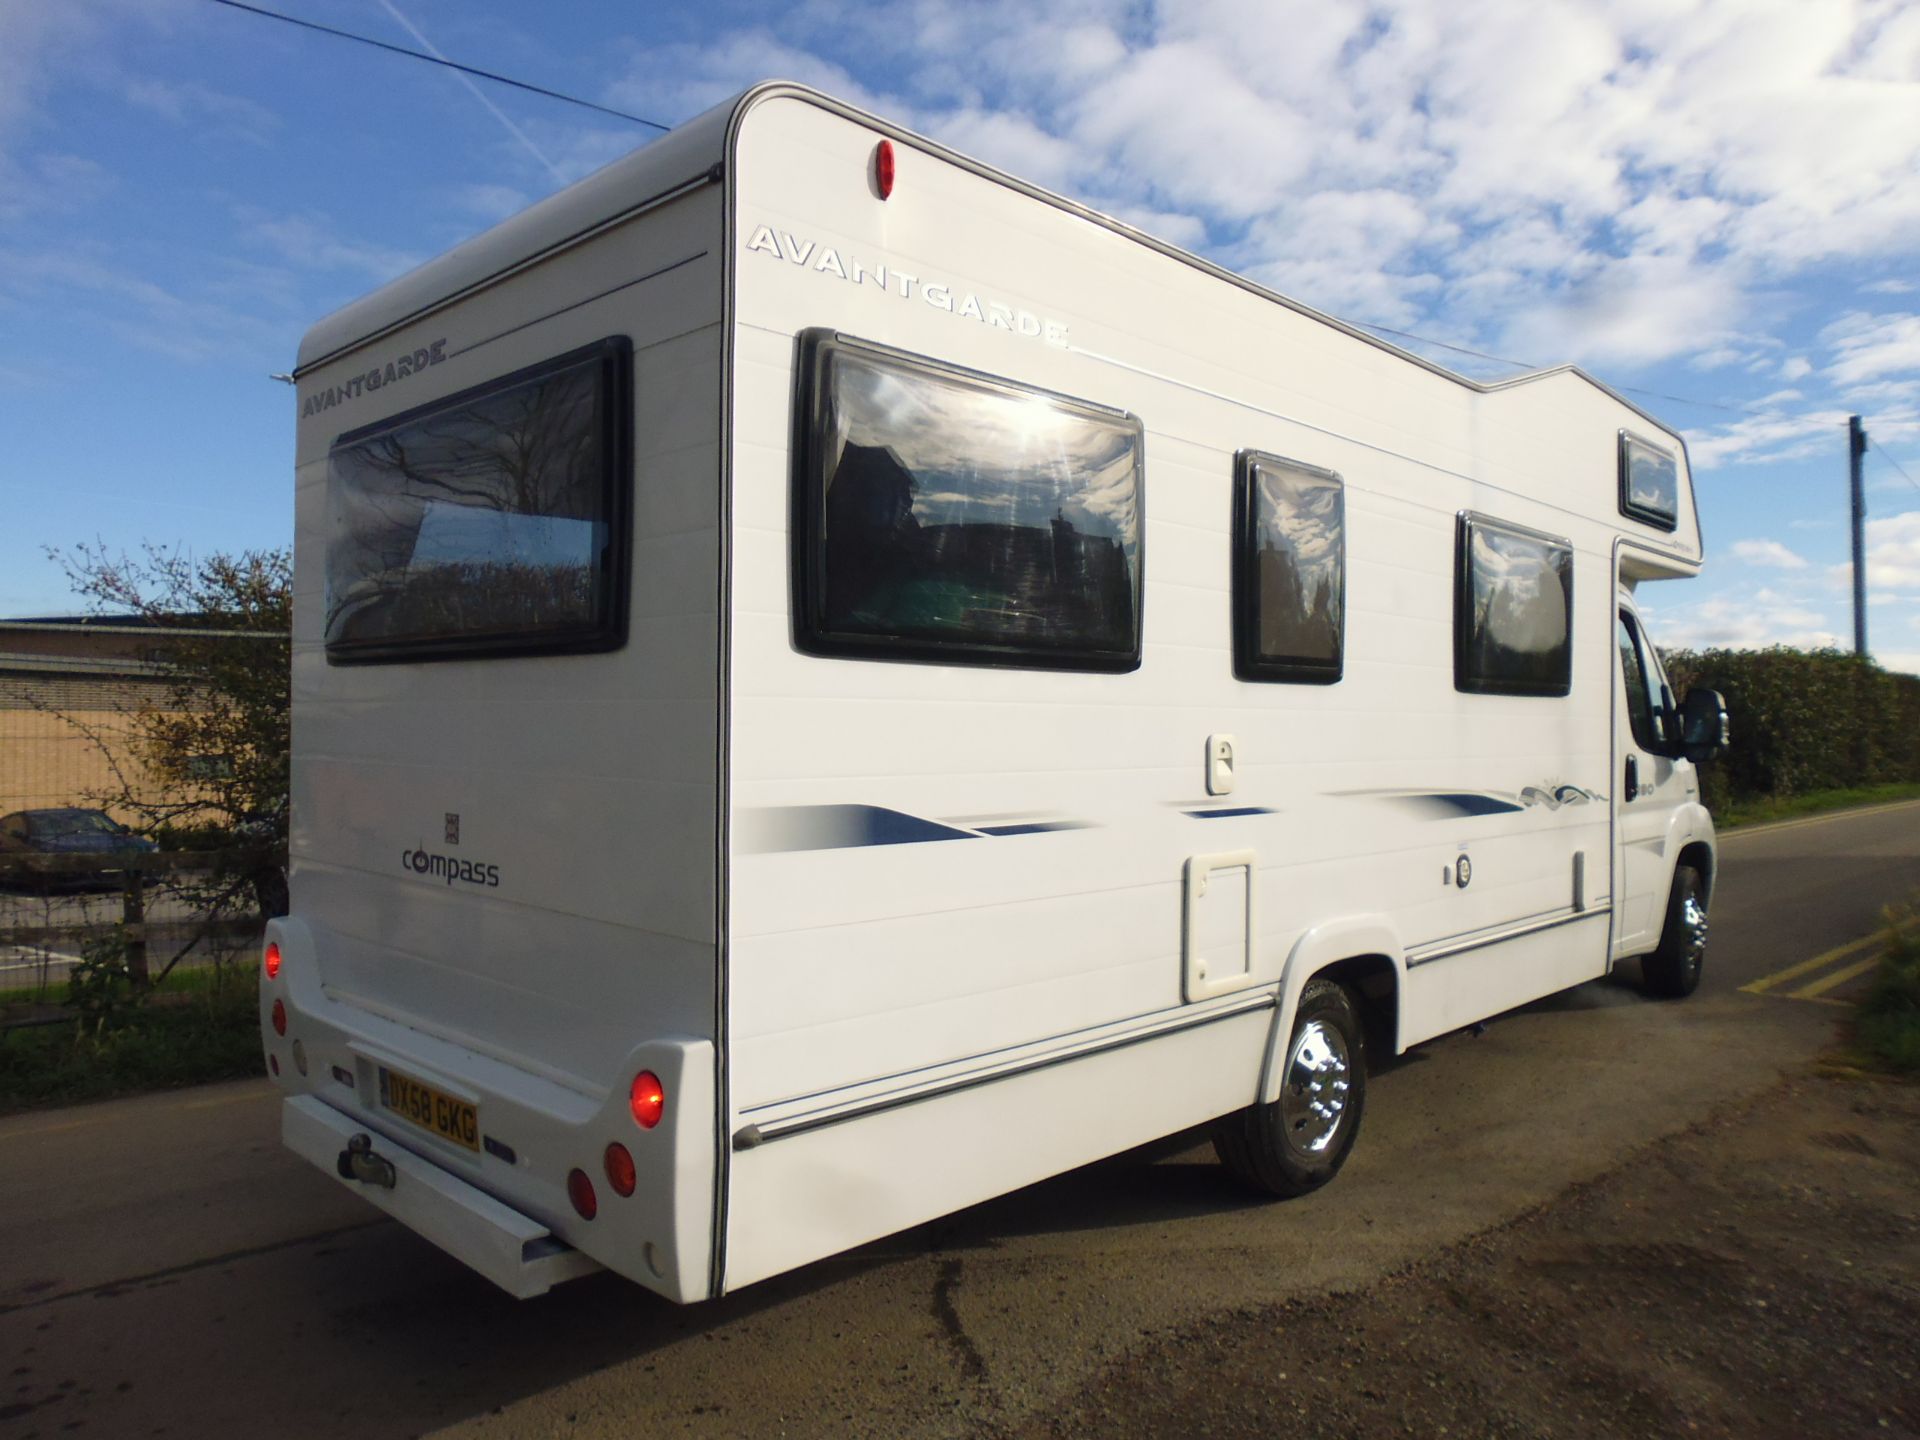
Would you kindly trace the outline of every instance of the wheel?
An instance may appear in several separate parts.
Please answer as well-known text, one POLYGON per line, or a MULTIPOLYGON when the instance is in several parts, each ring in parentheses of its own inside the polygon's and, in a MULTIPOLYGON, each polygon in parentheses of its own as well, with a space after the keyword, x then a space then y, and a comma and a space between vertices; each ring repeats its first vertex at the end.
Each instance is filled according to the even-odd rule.
POLYGON ((1658 949, 1642 958, 1643 986, 1649 994, 1665 998, 1683 998, 1697 990, 1702 973, 1708 936, 1708 910, 1703 876, 1690 865, 1676 868, 1658 949))
POLYGON ((1299 1196, 1321 1187, 1337 1174, 1352 1147, 1361 1122, 1365 1095, 1365 1040, 1356 1003, 1346 987, 1328 978, 1311 979, 1301 994, 1285 1058, 1279 1100, 1226 1115, 1214 1125, 1213 1142, 1223 1166, 1253 1188, 1281 1197, 1299 1196))

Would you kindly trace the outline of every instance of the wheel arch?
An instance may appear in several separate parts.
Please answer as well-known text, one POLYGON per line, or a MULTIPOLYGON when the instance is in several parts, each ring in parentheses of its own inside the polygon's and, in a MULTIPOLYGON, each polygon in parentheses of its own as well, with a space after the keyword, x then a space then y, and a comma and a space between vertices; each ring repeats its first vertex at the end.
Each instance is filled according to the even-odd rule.
POLYGON ((1268 1105, 1278 1099, 1287 1048, 1302 991, 1312 979, 1326 975, 1348 986, 1359 1002, 1368 1047, 1381 1046, 1388 1053, 1398 1053, 1405 960, 1398 933, 1383 917, 1369 916, 1325 922, 1308 930, 1294 945, 1283 971, 1279 996, 1260 1072, 1257 1101, 1268 1105))

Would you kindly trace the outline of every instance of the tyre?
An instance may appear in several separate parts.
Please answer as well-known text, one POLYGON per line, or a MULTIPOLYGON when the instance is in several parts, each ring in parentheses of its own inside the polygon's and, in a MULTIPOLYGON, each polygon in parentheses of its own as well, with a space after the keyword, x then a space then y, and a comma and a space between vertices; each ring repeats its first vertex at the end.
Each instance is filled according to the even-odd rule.
POLYGON ((1221 1163, 1237 1178, 1257 1190, 1280 1197, 1300 1196, 1327 1184, 1342 1167, 1358 1132, 1364 1107, 1366 1059, 1364 1034, 1356 1001, 1346 987, 1327 978, 1314 978, 1302 991, 1284 1060, 1279 1100, 1271 1104, 1256 1104, 1216 1121, 1212 1139, 1221 1163))
POLYGON ((1659 947, 1642 959, 1643 985, 1648 994, 1664 998, 1682 998, 1696 991, 1701 978, 1708 936, 1707 896, 1702 874, 1691 866, 1683 865, 1675 870, 1659 947))

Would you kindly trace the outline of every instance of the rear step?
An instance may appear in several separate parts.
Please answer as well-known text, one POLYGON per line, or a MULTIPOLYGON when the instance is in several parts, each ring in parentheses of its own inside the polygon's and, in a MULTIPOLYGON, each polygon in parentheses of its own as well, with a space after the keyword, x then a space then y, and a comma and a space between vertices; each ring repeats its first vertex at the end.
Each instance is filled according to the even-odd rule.
POLYGON ((376 1136, 370 1140, 365 1126, 308 1095, 286 1098, 282 1116, 284 1145, 517 1298, 532 1298, 567 1280, 600 1269, 600 1264, 553 1235, 547 1228, 436 1165, 376 1136))

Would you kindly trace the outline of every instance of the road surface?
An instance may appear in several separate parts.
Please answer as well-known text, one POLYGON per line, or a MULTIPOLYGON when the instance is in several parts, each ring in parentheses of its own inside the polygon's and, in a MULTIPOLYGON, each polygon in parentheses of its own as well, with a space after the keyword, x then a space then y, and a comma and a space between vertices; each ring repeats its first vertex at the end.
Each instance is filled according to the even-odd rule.
POLYGON ((1422 1048, 1375 1076, 1361 1145, 1334 1187, 1285 1206, 1252 1202, 1225 1182, 1208 1149, 1188 1141, 1096 1165, 704 1306, 680 1309, 604 1274, 518 1304, 279 1150, 275 1095, 258 1081, 0 1120, 0 1356, 7 1357, 0 1436, 484 1435, 971 1435, 1016 1426, 1060 1403, 1107 1363, 1154 1334, 1233 1308, 1362 1282, 1513 1217, 1804 1064, 1824 1047, 1883 907, 1920 887, 1920 803, 1739 832, 1725 839, 1707 980, 1691 1001, 1648 1002, 1623 973, 1422 1048))

